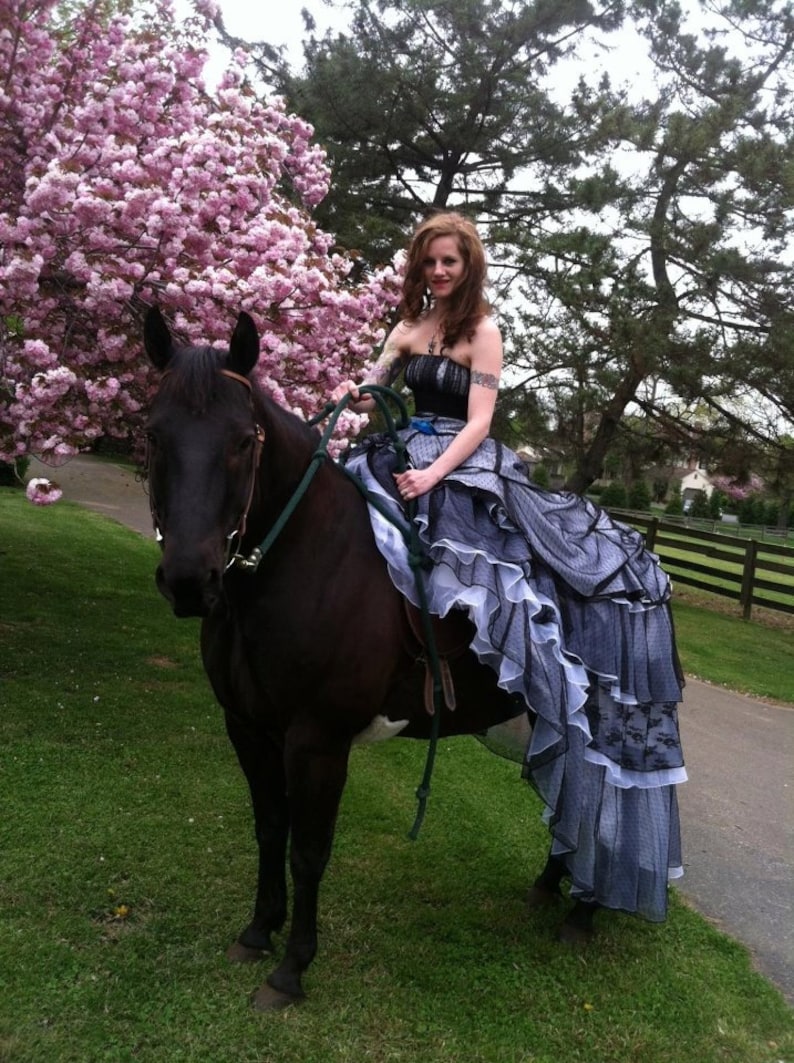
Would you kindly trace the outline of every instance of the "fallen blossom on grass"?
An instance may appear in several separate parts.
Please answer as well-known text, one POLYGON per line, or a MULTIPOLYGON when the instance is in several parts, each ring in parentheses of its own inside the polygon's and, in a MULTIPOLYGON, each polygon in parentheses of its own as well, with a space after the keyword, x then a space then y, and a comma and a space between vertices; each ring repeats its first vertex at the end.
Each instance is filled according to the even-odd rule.
POLYGON ((42 506, 56 503, 62 496, 62 491, 58 484, 45 478, 34 478, 27 482, 26 491, 26 496, 33 504, 42 506))

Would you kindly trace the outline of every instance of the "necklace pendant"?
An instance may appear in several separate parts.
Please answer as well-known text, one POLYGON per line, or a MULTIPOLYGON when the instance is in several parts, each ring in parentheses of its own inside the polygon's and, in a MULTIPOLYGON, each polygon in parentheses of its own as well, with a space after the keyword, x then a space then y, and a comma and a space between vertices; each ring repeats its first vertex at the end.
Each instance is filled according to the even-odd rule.
POLYGON ((439 323, 436 327, 432 335, 428 345, 428 355, 435 355, 437 346, 440 344, 439 353, 443 350, 443 326, 439 323))

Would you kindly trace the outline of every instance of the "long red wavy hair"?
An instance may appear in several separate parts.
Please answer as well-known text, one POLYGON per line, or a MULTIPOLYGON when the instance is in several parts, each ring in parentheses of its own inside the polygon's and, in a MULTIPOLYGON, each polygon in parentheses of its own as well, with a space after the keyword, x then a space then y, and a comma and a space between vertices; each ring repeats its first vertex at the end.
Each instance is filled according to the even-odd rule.
POLYGON ((477 230, 471 221, 458 213, 447 212, 431 215, 417 227, 408 249, 400 316, 414 322, 431 306, 424 279, 424 264, 430 243, 438 237, 455 237, 465 267, 462 281, 452 295, 448 312, 444 321, 443 347, 451 347, 462 338, 471 339, 480 320, 490 312, 490 306, 484 295, 486 279, 486 260, 485 251, 477 230))

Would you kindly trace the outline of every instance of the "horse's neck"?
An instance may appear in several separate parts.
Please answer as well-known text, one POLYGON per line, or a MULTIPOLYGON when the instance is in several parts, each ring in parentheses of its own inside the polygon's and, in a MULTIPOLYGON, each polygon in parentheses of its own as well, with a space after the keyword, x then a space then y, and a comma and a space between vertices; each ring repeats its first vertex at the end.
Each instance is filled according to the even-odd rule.
POLYGON ((262 401, 258 412, 265 434, 259 477, 266 492, 271 492, 281 498, 297 488, 306 471, 317 448, 316 434, 306 425, 291 413, 280 408, 271 400, 262 401))
POLYGON ((319 434, 290 413, 269 401, 262 406, 262 422, 265 432, 257 495, 249 524, 252 533, 261 528, 268 529, 277 521, 300 493, 299 504, 289 519, 283 534, 296 533, 298 527, 311 529, 312 550, 317 550, 316 533, 322 530, 324 543, 331 550, 331 541, 340 536, 347 545, 371 534, 367 512, 350 503, 356 492, 343 473, 326 454, 325 460, 312 461, 319 453, 319 434), (304 477, 311 467, 314 473, 305 484, 304 477))

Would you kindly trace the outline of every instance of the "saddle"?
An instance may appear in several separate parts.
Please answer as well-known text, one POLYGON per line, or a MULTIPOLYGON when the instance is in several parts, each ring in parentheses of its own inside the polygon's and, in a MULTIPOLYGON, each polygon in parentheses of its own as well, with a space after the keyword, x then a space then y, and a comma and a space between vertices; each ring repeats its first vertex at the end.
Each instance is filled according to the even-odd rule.
MULTIPOLYGON (((473 624, 462 610, 451 610, 444 618, 428 613, 438 662, 445 707, 451 712, 456 709, 456 696, 449 662, 461 656, 470 645, 474 632, 473 624)), ((406 648, 416 661, 425 664, 424 699, 425 709, 431 717, 435 711, 433 670, 423 622, 422 611, 407 600, 403 599, 410 637, 406 642, 406 648)))

